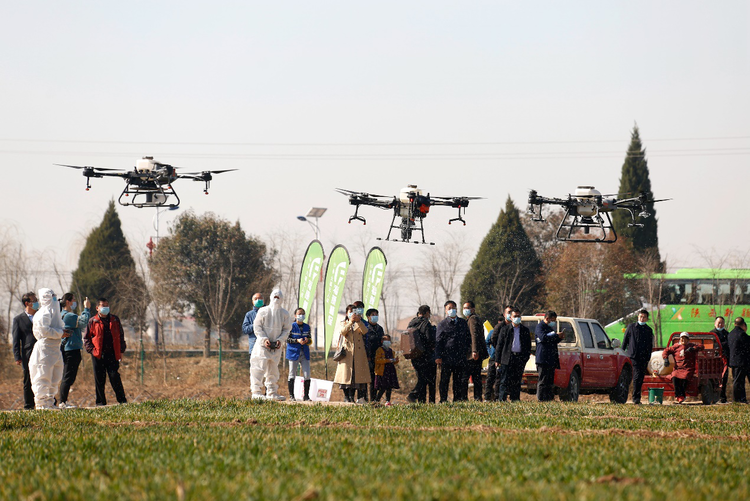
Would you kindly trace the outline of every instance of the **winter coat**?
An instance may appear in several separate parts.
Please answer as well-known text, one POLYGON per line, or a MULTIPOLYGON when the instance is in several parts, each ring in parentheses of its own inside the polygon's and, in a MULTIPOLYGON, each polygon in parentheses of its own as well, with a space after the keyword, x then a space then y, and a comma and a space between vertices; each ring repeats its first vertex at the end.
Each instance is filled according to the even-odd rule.
POLYGON ((384 333, 383 328, 378 324, 368 324, 368 330, 365 339, 367 356, 368 360, 374 362, 376 352, 382 345, 382 340, 384 333))
POLYGON ((15 361, 27 361, 31 355, 34 346, 36 342, 36 338, 33 333, 32 322, 25 311, 13 319, 12 328, 12 347, 15 361))
MULTIPOLYGON (((92 354, 95 358, 99 359, 102 357, 102 353, 104 342, 104 326, 102 318, 97 313, 89 322, 86 334, 84 337, 84 345, 87 352, 92 354)), ((121 360, 122 355, 126 350, 126 344, 123 331, 119 317, 109 313, 109 324, 115 358, 117 361, 121 360)))
POLYGON ((675 366, 674 370, 671 374, 672 378, 686 379, 690 378, 695 374, 696 362, 696 353, 704 349, 702 345, 691 343, 684 345, 678 343, 664 349, 662 353, 662 358, 668 360, 669 355, 673 355, 675 362, 675 366))
POLYGON ((729 359, 729 353, 730 355, 729 349, 728 336, 729 332, 725 329, 719 330, 715 328, 709 332, 716 334, 719 340, 721 347, 722 353, 722 357, 727 360, 729 359))
POLYGON ((622 348, 630 359, 641 366, 647 365, 651 356, 654 340, 653 330, 647 325, 642 326, 636 323, 632 323, 627 327, 622 344, 622 348))
POLYGON ((345 358, 338 362, 334 382, 336 383, 349 385, 354 384, 363 384, 371 382, 369 367, 365 346, 365 337, 367 329, 362 321, 355 322, 347 321, 341 331, 339 343, 343 343, 346 353, 345 358), (354 380, 352 380, 352 370, 354 370, 354 380))
POLYGON ((378 376, 383 376, 385 369, 386 364, 395 364, 396 362, 388 361, 394 359, 392 348, 387 350, 383 347, 379 347, 376 351, 375 358, 374 373, 378 376))
POLYGON ((487 349, 486 340, 484 334, 484 328, 480 319, 475 313, 466 318, 469 329, 471 338, 471 346, 469 355, 467 359, 473 360, 472 355, 475 351, 478 355, 478 360, 481 361, 489 357, 489 353, 487 349))
POLYGON ((64 338, 62 341, 63 351, 71 351, 83 349, 83 342, 81 330, 86 327, 90 318, 90 309, 86 307, 80 316, 64 310, 61 315, 66 329, 68 329, 72 331, 69 338, 64 338))
POLYGON ((562 339, 557 335, 554 329, 544 322, 539 322, 535 328, 536 344, 536 364, 541 365, 547 365, 558 369, 560 368, 558 346, 562 339))
POLYGON ((739 327, 735 327, 728 335, 728 341, 730 354, 729 363, 729 367, 746 368, 750 369, 750 336, 739 327))
POLYGON ((460 365, 464 364, 471 350, 471 337, 467 322, 463 319, 457 317, 453 319, 449 318, 444 319, 437 325, 435 356, 436 360, 441 359, 443 364, 448 365, 460 365))
POLYGON ((412 358, 412 364, 417 363, 417 364, 429 362, 434 362, 436 341, 435 327, 426 318, 417 316, 412 319, 408 325, 408 328, 414 328, 419 338, 419 342, 424 350, 423 354, 420 357, 412 358))

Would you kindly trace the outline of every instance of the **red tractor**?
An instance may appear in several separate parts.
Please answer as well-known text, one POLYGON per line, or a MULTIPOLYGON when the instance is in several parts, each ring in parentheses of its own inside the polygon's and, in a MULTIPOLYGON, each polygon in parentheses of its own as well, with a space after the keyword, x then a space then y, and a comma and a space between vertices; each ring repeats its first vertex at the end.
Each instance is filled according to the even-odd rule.
MULTIPOLYGON (((721 344, 716 334, 709 332, 690 332, 690 342, 702 345, 704 349, 696 354, 696 370, 694 376, 687 383, 686 396, 700 397, 704 404, 709 405, 717 402, 719 398, 719 391, 723 366, 721 344)), ((664 389, 664 397, 670 396, 674 397, 674 387, 671 374, 663 376, 655 375, 647 375, 644 379, 642 394, 648 399, 649 388, 664 389)), ((667 346, 671 346, 679 343, 680 332, 675 332, 670 337, 667 346)), ((662 349, 655 349, 654 351, 662 351, 662 349)))

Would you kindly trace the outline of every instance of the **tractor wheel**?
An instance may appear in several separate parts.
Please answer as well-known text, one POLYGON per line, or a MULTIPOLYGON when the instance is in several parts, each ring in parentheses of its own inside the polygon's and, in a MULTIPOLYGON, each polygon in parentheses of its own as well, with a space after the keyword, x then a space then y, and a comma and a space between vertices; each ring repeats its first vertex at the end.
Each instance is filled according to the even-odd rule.
POLYGON ((626 364, 622 369, 616 385, 611 391, 609 396, 612 403, 623 404, 627 402, 632 376, 632 369, 626 364))
POLYGON ((580 386, 580 376, 575 368, 571 373, 568 387, 565 389, 560 389, 559 397, 562 401, 577 402, 579 398, 580 386))

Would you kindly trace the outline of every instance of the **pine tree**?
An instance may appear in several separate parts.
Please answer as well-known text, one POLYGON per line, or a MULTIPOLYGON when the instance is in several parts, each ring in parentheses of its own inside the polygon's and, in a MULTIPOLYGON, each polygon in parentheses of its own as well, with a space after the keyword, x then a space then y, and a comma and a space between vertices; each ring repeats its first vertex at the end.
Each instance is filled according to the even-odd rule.
POLYGON ((505 305, 514 305, 527 312, 537 307, 540 288, 538 277, 541 271, 541 262, 521 222, 519 212, 509 196, 506 205, 484 239, 461 287, 462 302, 470 300, 475 302, 477 314, 493 323, 501 318, 505 305))
POLYGON ((142 280, 136 271, 135 264, 121 227, 121 222, 115 208, 114 201, 111 201, 100 225, 92 230, 87 238, 85 246, 80 255, 77 269, 73 273, 72 290, 77 293, 79 304, 87 296, 95 306, 97 298, 104 297, 108 299, 113 312, 122 318, 129 318, 134 314, 129 305, 133 303, 127 295, 134 294, 145 293, 142 280))
MULTIPOLYGON (((641 142, 638 126, 635 124, 631 137, 631 141, 622 167, 619 190, 620 196, 636 197, 643 192, 647 193, 649 199, 653 199, 645 150, 641 142)), ((633 226, 627 226, 633 222, 629 213, 623 210, 613 212, 613 224, 619 237, 628 240, 637 254, 654 253, 659 259, 656 211, 653 203, 646 205, 646 210, 651 216, 647 218, 639 218, 639 223, 643 224, 643 227, 633 226)))

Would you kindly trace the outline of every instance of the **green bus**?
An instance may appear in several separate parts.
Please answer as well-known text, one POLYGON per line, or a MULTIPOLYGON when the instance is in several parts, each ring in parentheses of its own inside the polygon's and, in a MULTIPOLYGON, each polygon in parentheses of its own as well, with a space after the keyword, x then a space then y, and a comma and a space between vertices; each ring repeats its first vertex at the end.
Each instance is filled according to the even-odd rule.
MULTIPOLYGON (((635 274, 625 276, 638 282, 638 290, 651 292, 653 298, 651 306, 648 298, 641 298, 650 313, 650 324, 654 330, 657 346, 663 347, 673 332, 703 332, 713 330, 715 318, 720 315, 726 319, 727 329, 731 331, 733 319, 739 316, 750 319, 750 269, 685 268, 672 273, 647 276, 635 274)), ((636 311, 605 326, 609 338, 622 340, 627 324, 636 320, 636 311)))

